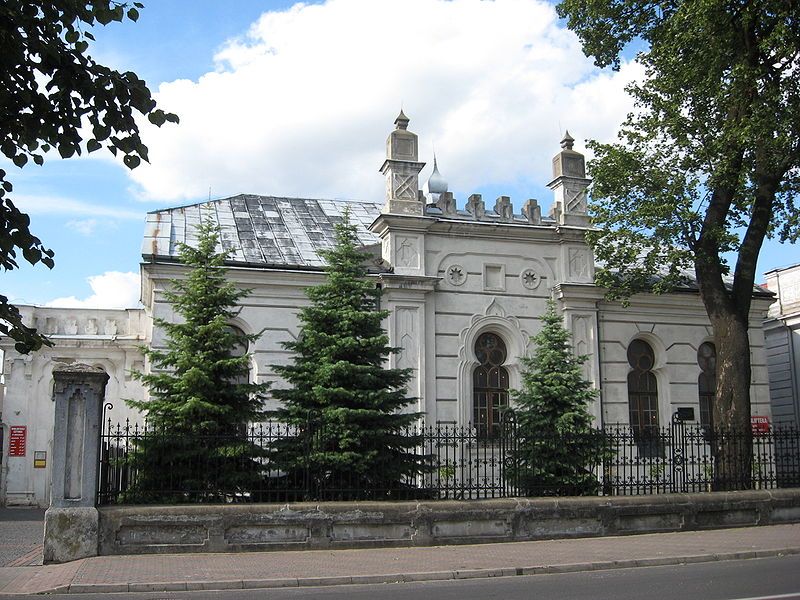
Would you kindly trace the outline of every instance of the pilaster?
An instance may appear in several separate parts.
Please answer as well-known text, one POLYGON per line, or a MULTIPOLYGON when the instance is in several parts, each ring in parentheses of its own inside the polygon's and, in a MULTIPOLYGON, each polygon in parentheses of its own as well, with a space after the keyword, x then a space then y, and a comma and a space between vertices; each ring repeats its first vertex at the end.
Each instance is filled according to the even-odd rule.
POLYGON ((432 321, 432 312, 427 310, 429 295, 435 288, 438 279, 431 277, 413 277, 387 274, 379 276, 383 291, 382 307, 390 311, 387 327, 391 345, 399 349, 398 353, 390 356, 390 368, 410 368, 412 374, 407 386, 408 396, 416 399, 415 410, 427 415, 430 410, 434 410, 435 397, 428 400, 434 388, 430 386, 435 382, 435 360, 433 356, 435 337, 435 325, 432 321))
POLYGON ((45 515, 44 563, 60 563, 98 555, 98 514, 95 504, 98 479, 98 465, 102 408, 108 376, 102 369, 83 364, 62 365, 53 370, 55 410, 51 496, 51 504, 45 515))
POLYGON ((589 408, 594 417, 596 426, 602 425, 602 388, 600 368, 601 363, 599 337, 599 315, 598 302, 602 297, 602 293, 596 286, 566 286, 558 285, 553 288, 554 298, 558 301, 564 320, 564 326, 571 333, 573 353, 577 356, 586 356, 587 360, 583 365, 583 375, 586 380, 591 382, 598 393, 597 397, 589 408))

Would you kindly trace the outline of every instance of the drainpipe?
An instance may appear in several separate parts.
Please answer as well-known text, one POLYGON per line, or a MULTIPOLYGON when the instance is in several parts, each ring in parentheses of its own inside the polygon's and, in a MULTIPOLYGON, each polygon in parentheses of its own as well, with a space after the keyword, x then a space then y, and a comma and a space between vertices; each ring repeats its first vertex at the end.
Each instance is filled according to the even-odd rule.
POLYGON ((604 389, 602 386, 602 362, 600 336, 601 325, 600 318, 600 312, 599 301, 595 302, 597 325, 596 346, 598 371, 598 386, 600 405, 599 425, 602 430, 604 427, 604 389))

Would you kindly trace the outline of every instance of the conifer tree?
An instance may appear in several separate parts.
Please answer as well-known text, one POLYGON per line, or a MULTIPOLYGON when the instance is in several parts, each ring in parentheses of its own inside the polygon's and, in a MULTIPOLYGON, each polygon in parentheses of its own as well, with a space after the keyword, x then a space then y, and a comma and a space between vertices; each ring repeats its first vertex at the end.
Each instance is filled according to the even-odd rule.
POLYGON ((259 458, 265 452, 247 439, 247 424, 263 417, 262 396, 269 384, 248 383, 251 355, 235 352, 258 339, 259 334, 247 335, 229 325, 238 313, 237 303, 249 293, 226 280, 224 265, 228 252, 217 252, 218 230, 210 220, 197 227, 197 247, 181 244, 179 248, 180 261, 188 267, 187 277, 173 280, 165 295, 180 318, 177 323, 158 318, 153 322, 165 332, 165 349, 143 348, 151 366, 150 373, 134 372, 134 376, 149 388, 151 399, 146 401, 128 401, 129 405, 143 412, 147 420, 147 435, 137 441, 131 463, 138 472, 131 495, 137 501, 226 501, 249 498, 247 493, 261 478, 259 458))
POLYGON ((365 262, 371 256, 359 249, 356 229, 345 210, 341 222, 335 225, 336 240, 334 248, 319 253, 326 261, 326 282, 306 290, 311 304, 298 312, 302 332, 295 341, 284 343, 284 347, 294 353, 292 364, 274 367, 290 386, 272 391, 273 397, 283 403, 271 416, 298 429, 298 436, 279 440, 274 444, 271 462, 287 474, 287 479, 312 498, 383 498, 396 496, 401 489, 403 478, 420 472, 421 458, 414 451, 420 440, 403 432, 420 417, 417 413, 401 412, 413 400, 406 396, 406 385, 410 376, 410 369, 385 368, 387 357, 397 350, 388 346, 388 337, 381 324, 390 312, 379 309, 380 290, 367 277, 365 262))
POLYGON ((542 318, 543 328, 533 339, 535 344, 534 355, 523 359, 522 389, 514 393, 515 404, 514 413, 517 425, 518 438, 510 474, 525 495, 589 495, 597 493, 599 484, 592 468, 603 458, 603 434, 592 426, 593 417, 586 406, 595 396, 596 392, 584 378, 580 368, 587 358, 573 355, 569 347, 570 336, 556 312, 555 304, 551 299, 542 318))

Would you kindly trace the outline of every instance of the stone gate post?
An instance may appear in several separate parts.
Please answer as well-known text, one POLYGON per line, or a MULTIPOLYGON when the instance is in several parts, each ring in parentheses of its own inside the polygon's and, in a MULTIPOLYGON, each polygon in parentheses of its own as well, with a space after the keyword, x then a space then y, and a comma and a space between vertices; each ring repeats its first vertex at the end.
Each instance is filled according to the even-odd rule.
POLYGON ((52 467, 51 503, 45 514, 44 563, 60 563, 97 555, 99 515, 95 505, 97 481, 99 440, 105 389, 109 377, 102 369, 82 364, 59 366, 53 370, 55 409, 52 467))

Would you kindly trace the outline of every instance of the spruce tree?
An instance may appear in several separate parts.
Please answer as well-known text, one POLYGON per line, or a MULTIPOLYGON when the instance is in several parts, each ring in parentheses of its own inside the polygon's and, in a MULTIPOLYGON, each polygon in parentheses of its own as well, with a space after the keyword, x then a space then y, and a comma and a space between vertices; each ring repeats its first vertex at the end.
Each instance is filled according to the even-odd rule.
POLYGON ((262 396, 269 384, 248 383, 251 355, 235 352, 258 339, 259 334, 247 335, 229 325, 239 312, 236 304, 250 292, 240 289, 226 279, 224 264, 228 253, 217 251, 218 228, 210 220, 197 227, 197 247, 180 244, 179 259, 189 268, 185 278, 171 280, 171 288, 163 293, 180 318, 176 323, 157 317, 153 322, 165 332, 165 349, 142 348, 150 363, 150 373, 133 373, 150 391, 150 401, 128 401, 129 405, 143 412, 147 421, 147 433, 136 442, 130 461, 137 473, 130 495, 134 501, 234 501, 251 499, 249 492, 260 483, 262 449, 247 439, 247 424, 263 417, 262 396))
POLYGON ((523 358, 522 390, 514 391, 517 443, 512 453, 513 459, 510 474, 524 495, 590 495, 598 493, 599 485, 593 469, 603 457, 603 434, 592 426, 593 417, 586 406, 595 396, 596 392, 584 378, 580 368, 587 357, 573 355, 569 347, 570 336, 556 312, 555 304, 551 299, 542 318, 543 328, 533 339, 535 345, 534 356, 523 358))
POLYGON ((284 343, 284 347, 294 353, 291 364, 274 367, 290 386, 272 391, 273 397, 282 402, 281 408, 271 413, 274 418, 295 428, 298 435, 275 441, 270 459, 272 464, 286 474, 285 485, 294 486, 299 496, 331 499, 396 497, 410 490, 402 485, 404 478, 420 472, 422 459, 414 450, 421 440, 405 431, 420 417, 417 413, 401 412, 413 399, 406 397, 406 385, 410 376, 410 369, 386 368, 387 357, 397 349, 390 347, 381 323, 390 313, 379 309, 380 290, 368 279, 365 263, 371 256, 359 249, 356 229, 346 209, 340 222, 335 225, 335 247, 319 253, 326 261, 326 282, 306 290, 312 304, 299 310, 300 334, 297 340, 284 343))

